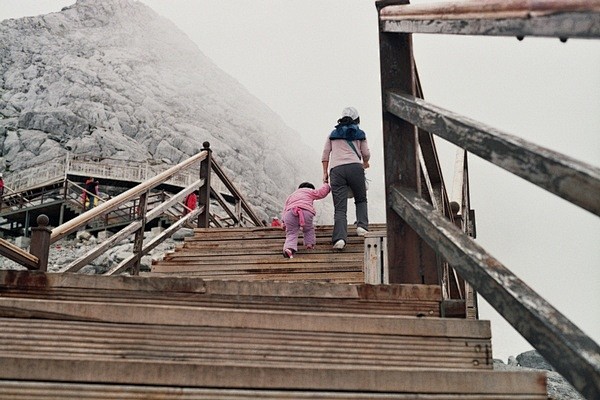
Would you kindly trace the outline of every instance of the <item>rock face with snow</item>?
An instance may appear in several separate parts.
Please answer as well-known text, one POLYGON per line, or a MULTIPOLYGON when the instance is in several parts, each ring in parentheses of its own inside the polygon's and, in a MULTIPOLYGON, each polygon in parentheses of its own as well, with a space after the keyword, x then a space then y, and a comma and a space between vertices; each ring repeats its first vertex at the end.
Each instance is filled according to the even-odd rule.
POLYGON ((74 5, 44 16, 5 20, 0 23, 0 170, 18 171, 64 154, 67 148, 74 153, 131 160, 166 159, 176 163, 200 151, 205 140, 210 142, 216 158, 246 198, 265 218, 279 212, 284 199, 301 181, 320 179, 320 160, 280 118, 236 81, 213 64, 188 37, 174 25, 143 4, 132 0, 78 0, 74 5))

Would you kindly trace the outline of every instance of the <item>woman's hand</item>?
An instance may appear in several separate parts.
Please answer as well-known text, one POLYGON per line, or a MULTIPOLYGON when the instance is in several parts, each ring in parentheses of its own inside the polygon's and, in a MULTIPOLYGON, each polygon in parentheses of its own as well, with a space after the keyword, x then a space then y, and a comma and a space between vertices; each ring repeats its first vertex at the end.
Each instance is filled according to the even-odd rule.
POLYGON ((325 172, 323 174, 323 183, 328 183, 329 177, 328 178, 328 174, 329 173, 325 172))
POLYGON ((368 161, 363 161, 363 168, 366 169, 370 167, 370 165, 368 161))

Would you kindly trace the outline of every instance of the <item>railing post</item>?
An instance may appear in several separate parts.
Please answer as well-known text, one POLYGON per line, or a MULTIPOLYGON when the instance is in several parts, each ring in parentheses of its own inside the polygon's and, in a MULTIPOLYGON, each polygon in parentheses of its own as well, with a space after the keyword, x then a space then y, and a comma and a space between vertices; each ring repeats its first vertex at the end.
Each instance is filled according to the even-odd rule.
MULTIPOLYGON (((412 47, 412 38, 410 34, 392 34, 381 32, 379 33, 381 83, 383 104, 383 139, 385 174, 385 187, 389 188, 399 184, 421 194, 421 173, 418 155, 419 147, 417 127, 387 111, 386 92, 393 88, 412 95, 416 95, 417 83, 412 47)), ((389 273, 389 283, 438 284, 436 258, 435 254, 431 249, 408 224, 392 209, 390 200, 391 194, 389 191, 386 195, 386 215, 389 273)), ((378 13, 383 6, 390 4, 390 1, 377 1, 378 13)), ((408 0, 393 2, 408 4, 408 0)))
POLYGON ((143 244, 145 229, 146 222, 147 202, 149 192, 144 192, 140 197, 139 201, 140 203, 137 210, 138 217, 141 222, 141 226, 135 233, 134 243, 133 247, 133 251, 134 257, 132 269, 132 275, 139 275, 143 244))
POLYGON ((199 205, 204 207, 203 211, 199 214, 197 227, 202 228, 209 228, 210 214, 209 209, 211 185, 210 179, 212 168, 211 164, 212 154, 210 147, 210 143, 207 141, 203 143, 203 151, 207 151, 207 157, 200 163, 200 178, 204 180, 204 184, 199 191, 199 205))
POLYGON ((46 215, 42 214, 37 217, 37 222, 38 226, 31 229, 32 233, 30 247, 30 253, 39 259, 38 267, 40 271, 47 271, 49 253, 51 229, 48 227, 49 223, 49 219, 46 215))

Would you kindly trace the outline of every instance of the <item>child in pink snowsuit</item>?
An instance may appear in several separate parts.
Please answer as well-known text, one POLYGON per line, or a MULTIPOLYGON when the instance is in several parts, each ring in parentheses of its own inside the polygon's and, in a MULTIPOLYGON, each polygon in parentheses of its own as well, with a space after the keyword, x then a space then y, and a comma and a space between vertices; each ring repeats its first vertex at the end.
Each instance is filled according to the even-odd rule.
POLYGON ((283 249, 283 256, 291 259, 297 250, 298 236, 300 230, 303 230, 304 244, 307 249, 314 249, 316 242, 316 237, 313 223, 313 219, 316 213, 313 204, 314 200, 322 199, 327 196, 330 191, 330 187, 328 183, 323 184, 323 186, 316 191, 314 185, 308 182, 303 182, 299 186, 286 200, 283 212, 283 220, 286 232, 286 240, 283 249))

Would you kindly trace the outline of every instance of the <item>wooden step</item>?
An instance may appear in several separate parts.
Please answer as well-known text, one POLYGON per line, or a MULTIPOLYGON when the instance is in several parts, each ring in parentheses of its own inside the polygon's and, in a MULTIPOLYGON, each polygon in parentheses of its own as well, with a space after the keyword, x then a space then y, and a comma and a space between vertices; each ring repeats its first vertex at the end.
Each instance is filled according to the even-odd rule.
POLYGON ((361 399, 390 398, 401 399, 546 399, 546 386, 544 373, 502 372, 492 370, 491 333, 488 321, 404 316, 399 314, 395 304, 427 298, 439 300, 439 288, 420 285, 345 285, 341 284, 213 281, 190 278, 105 277, 20 271, 1 271, 0 279, 0 344, 4 350, 0 357, 0 399, 64 398, 95 399, 126 398, 204 398, 361 399))
MULTIPOLYGON (((186 276, 195 276, 207 279, 264 281, 264 280, 283 281, 316 281, 346 283, 357 283, 364 282, 364 238, 357 235, 353 226, 348 226, 349 234, 346 247, 343 251, 332 250, 331 243, 332 226, 318 226, 316 230, 317 244, 314 250, 304 250, 302 239, 299 240, 298 251, 293 259, 284 258, 282 252, 286 233, 280 228, 263 227, 255 228, 195 228, 193 237, 186 238, 183 245, 179 246, 174 252, 166 254, 163 260, 153 262, 151 274, 186 276)), ((375 229, 382 229, 383 225, 377 225, 375 229)))
POLYGON ((439 286, 425 285, 385 285, 345 284, 305 282, 292 283, 263 281, 235 281, 205 280, 191 277, 181 278, 164 277, 96 276, 73 274, 56 274, 28 271, 0 271, 0 288, 2 297, 88 302, 143 304, 243 308, 254 309, 267 306, 273 309, 304 311, 315 310, 326 312, 361 312, 373 314, 388 313, 396 315, 427 317, 440 317, 441 292, 439 286))
POLYGON ((341 332, 329 330, 325 325, 313 331, 298 330, 291 327, 250 328, 226 326, 186 326, 88 322, 82 321, 32 320, 0 318, 0 328, 4 334, 0 338, 4 357, 26 357, 112 360, 168 360, 183 363, 206 363, 237 366, 270 366, 284 368, 291 366, 306 368, 328 368, 333 365, 339 368, 363 369, 368 368, 410 368, 487 369, 492 369, 489 347, 489 338, 414 335, 415 330, 399 331, 395 334, 383 333, 341 332))
POLYGON ((208 399, 212 395, 218 398, 277 398, 281 392, 284 398, 297 399, 307 398, 338 399, 360 398, 367 399, 385 398, 404 399, 513 399, 547 400, 545 374, 524 372, 423 370, 376 368, 371 369, 319 368, 238 367, 209 364, 190 364, 173 361, 121 360, 50 359, 41 357, 25 357, 13 358, 0 355, 0 363, 5 367, 0 370, 0 387, 10 387, 12 393, 2 391, 1 399, 16 399, 19 392, 30 388, 45 398, 53 398, 40 390, 40 386, 59 393, 77 388, 95 388, 97 392, 81 392, 76 398, 84 399, 93 393, 93 398, 109 398, 108 393, 117 393, 118 398, 129 392, 162 394, 176 389, 184 396, 198 393, 208 399), (25 378, 22 371, 29 371, 25 378))

